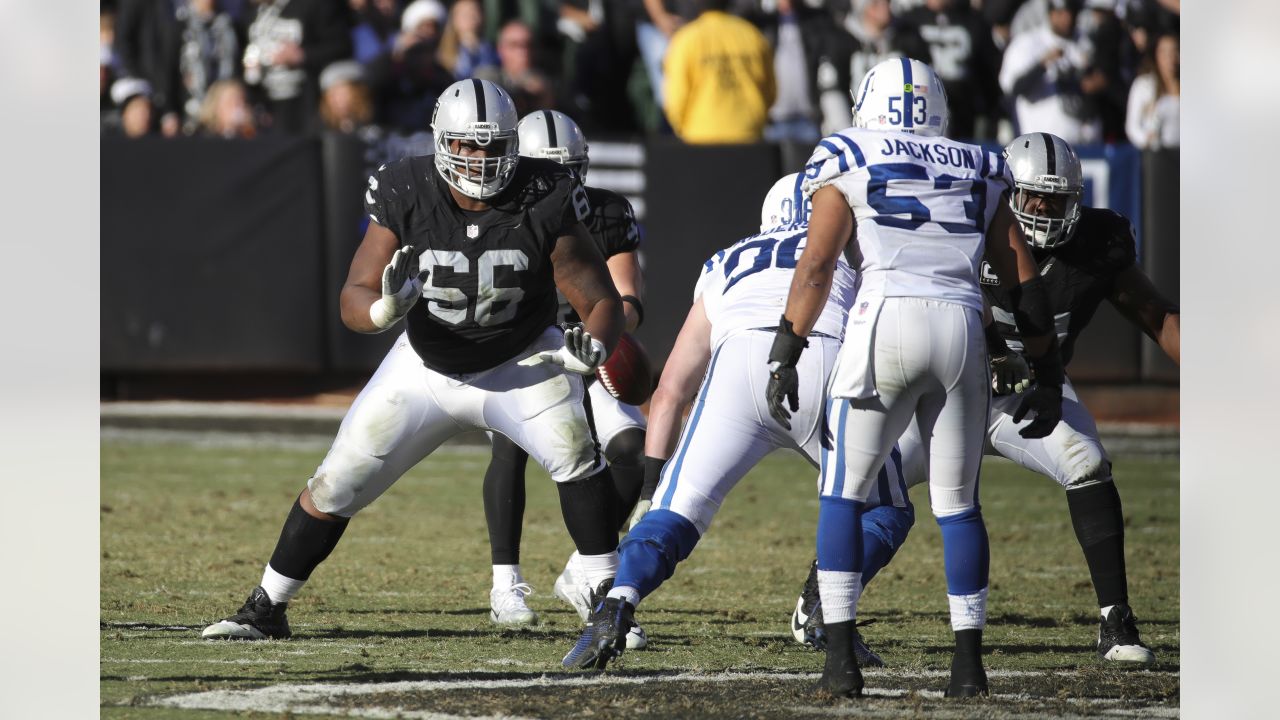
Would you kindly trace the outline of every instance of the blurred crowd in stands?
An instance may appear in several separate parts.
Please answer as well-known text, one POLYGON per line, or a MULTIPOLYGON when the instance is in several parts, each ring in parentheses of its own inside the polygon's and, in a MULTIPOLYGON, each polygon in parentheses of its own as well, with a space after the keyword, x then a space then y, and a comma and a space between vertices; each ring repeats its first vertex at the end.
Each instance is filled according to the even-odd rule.
POLYGON ((246 138, 268 133, 417 133, 428 130, 437 94, 457 79, 485 78, 509 90, 521 115, 536 109, 555 108, 572 116, 589 136, 626 137, 673 133, 687 142, 724 143, 788 140, 808 142, 851 124, 850 93, 867 69, 887 57, 908 56, 931 63, 946 84, 952 112, 951 137, 1004 142, 1023 131, 1049 131, 1073 143, 1130 142, 1142 149, 1178 146, 1180 0, 411 0, 101 0, 100 111, 104 134, 246 138))

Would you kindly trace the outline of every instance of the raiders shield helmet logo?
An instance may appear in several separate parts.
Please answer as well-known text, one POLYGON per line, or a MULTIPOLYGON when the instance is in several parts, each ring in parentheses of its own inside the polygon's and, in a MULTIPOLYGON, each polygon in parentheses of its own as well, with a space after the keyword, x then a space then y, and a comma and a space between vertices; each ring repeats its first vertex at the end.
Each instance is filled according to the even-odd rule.
POLYGON ((478 225, 474 224, 467 225, 466 232, 468 239, 476 239, 479 234, 479 229, 478 225))

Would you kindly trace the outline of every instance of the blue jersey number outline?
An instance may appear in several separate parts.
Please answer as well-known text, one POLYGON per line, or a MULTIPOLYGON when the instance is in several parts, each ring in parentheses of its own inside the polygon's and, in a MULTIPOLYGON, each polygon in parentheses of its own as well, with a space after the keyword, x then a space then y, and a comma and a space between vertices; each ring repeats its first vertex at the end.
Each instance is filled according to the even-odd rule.
POLYGON ((745 242, 734 248, 733 252, 729 253, 724 262, 724 274, 727 281, 722 292, 726 292, 744 278, 773 266, 784 269, 792 269, 796 267, 799 244, 806 238, 807 232, 799 232, 781 239, 767 236, 745 242), (731 278, 741 259, 743 254, 750 250, 757 250, 753 262, 731 278))
POLYGON ((970 182, 968 199, 963 202, 964 215, 968 222, 953 222, 935 221, 949 233, 961 233, 984 232, 982 216, 986 195, 986 183, 978 178, 962 178, 944 174, 932 179, 925 167, 914 163, 885 163, 868 166, 867 202, 878 214, 870 219, 879 224, 890 227, 912 230, 917 229, 926 222, 933 222, 931 210, 917 196, 906 194, 888 195, 889 183, 894 180, 915 181, 933 181, 933 189, 944 190, 949 189, 957 182, 970 182))

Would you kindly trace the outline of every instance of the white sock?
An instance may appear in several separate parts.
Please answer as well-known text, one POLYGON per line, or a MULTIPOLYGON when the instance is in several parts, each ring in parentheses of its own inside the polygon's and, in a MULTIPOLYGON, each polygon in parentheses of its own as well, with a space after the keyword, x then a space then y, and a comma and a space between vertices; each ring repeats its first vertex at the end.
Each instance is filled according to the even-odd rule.
POLYGON ((307 580, 299 580, 287 577, 277 572, 268 564, 265 568, 261 583, 260 583, 273 603, 289 602, 301 589, 305 584, 307 580))
POLYGON ((1102 619, 1106 619, 1108 615, 1110 610, 1116 606, 1112 605, 1107 605, 1109 606, 1101 607, 1100 610, 1102 619))
POLYGON ((861 572, 850 572, 818 570, 819 591, 822 604, 823 623, 835 623, 853 620, 856 614, 856 608, 862 588, 861 572))
POLYGON ((983 629, 985 625, 988 588, 984 587, 979 592, 963 595, 954 595, 948 594, 952 627, 953 631, 973 629, 983 629))
POLYGON ((582 577, 593 591, 604 580, 615 576, 619 563, 619 557, 616 551, 601 555, 591 555, 579 554, 579 568, 582 577))
POLYGON ((638 606, 640 602, 640 595, 637 588, 626 586, 615 587, 610 590, 607 597, 614 598, 620 598, 631 604, 633 608, 638 606))
POLYGON ((493 565, 493 587, 498 588, 508 588, 524 581, 519 564, 514 565, 493 565))

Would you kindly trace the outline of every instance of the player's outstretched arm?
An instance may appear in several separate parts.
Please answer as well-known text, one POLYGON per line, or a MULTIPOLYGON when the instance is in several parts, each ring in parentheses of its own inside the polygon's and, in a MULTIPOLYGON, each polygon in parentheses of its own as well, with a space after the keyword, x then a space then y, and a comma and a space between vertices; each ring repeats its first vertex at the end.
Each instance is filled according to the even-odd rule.
POLYGON ((790 322, 794 333, 802 339, 807 336, 823 309, 828 298, 837 263, 846 245, 854 239, 855 226, 851 208, 840 191, 832 185, 826 185, 814 193, 806 246, 796 265, 783 317, 790 322))
POLYGON ((1180 311, 1178 306, 1159 292, 1149 278, 1135 265, 1119 273, 1115 278, 1112 291, 1109 298, 1116 308, 1158 344, 1174 362, 1180 364, 1180 311))
POLYGON ((577 223, 566 234, 559 237, 551 254, 555 283, 584 322, 586 331, 592 338, 601 342, 608 353, 613 351, 624 329, 624 318, 619 293, 615 288, 604 260, 584 225, 577 223))
POLYGON ((711 354, 710 341, 711 325, 700 297, 691 308, 662 370, 660 382, 650 401, 645 443, 645 456, 664 460, 670 457, 678 438, 683 410, 692 402, 707 368, 711 354))
MULTIPOLYGON (((370 222, 365 235, 352 260, 348 276, 340 295, 340 310, 343 323, 351 330, 363 333, 378 333, 386 329, 390 324, 377 324, 371 316, 370 310, 384 295, 383 280, 400 248, 400 243, 394 232, 375 222, 370 222)), ((399 272, 404 273, 411 269, 406 262, 411 258, 401 258, 399 272)), ((415 298, 406 297, 401 301, 410 305, 415 298)), ((403 283, 393 290, 393 294, 402 289, 403 283)))
POLYGON ((1029 363, 1036 377, 1035 385, 1025 393, 1013 416, 1014 422, 1019 422, 1033 410, 1036 416, 1018 433, 1028 439, 1047 437, 1062 418, 1062 391, 1065 375, 1058 349, 1054 320, 1048 296, 1028 244, 1006 201, 1002 197, 986 238, 986 257, 1004 287, 1009 290, 1014 301, 1015 322, 1022 336, 1029 363))
POLYGON ((615 254, 607 259, 607 266, 614 286, 622 300, 622 304, 625 320, 625 331, 634 332, 642 320, 641 309, 643 301, 644 282, 637 253, 632 251, 615 254))

